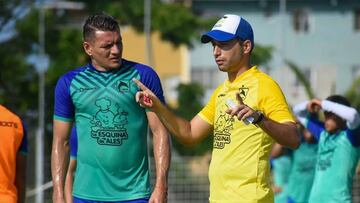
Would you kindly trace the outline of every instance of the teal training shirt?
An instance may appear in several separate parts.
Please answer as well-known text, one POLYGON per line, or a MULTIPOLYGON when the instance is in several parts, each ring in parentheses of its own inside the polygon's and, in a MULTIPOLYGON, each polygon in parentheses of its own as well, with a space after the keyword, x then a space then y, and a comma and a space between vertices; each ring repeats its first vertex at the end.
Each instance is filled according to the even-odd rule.
POLYGON ((273 168, 273 173, 274 185, 281 188, 283 190, 279 193, 274 194, 274 202, 277 203, 286 203, 287 201, 287 186, 289 173, 291 165, 290 155, 286 154, 272 160, 273 168))
POLYGON ((318 146, 317 161, 315 171, 315 176, 309 200, 309 203, 352 203, 352 185, 356 167, 359 157, 359 141, 360 131, 358 127, 356 130, 345 129, 335 134, 330 135, 324 128, 323 123, 319 122, 315 117, 308 117, 306 128, 318 139, 318 146))
POLYGON ((147 129, 148 123, 145 109, 140 107, 135 100, 135 95, 138 90, 136 84, 132 82, 132 78, 137 78, 150 89, 164 102, 163 93, 158 75, 150 67, 122 59, 122 66, 118 69, 105 72, 99 72, 90 64, 71 71, 60 78, 55 89, 55 104, 54 119, 65 121, 75 121, 78 141, 77 158, 77 166, 73 190, 73 196, 84 199, 102 201, 122 201, 150 197, 151 191, 149 177, 147 139, 147 129))
POLYGON ((314 177, 316 160, 316 156, 318 147, 317 143, 312 144, 306 143, 308 142, 303 141, 298 149, 294 150, 292 154, 292 161, 288 184, 287 187, 287 193, 289 198, 295 203, 307 203, 309 199, 310 192, 312 187, 314 177))

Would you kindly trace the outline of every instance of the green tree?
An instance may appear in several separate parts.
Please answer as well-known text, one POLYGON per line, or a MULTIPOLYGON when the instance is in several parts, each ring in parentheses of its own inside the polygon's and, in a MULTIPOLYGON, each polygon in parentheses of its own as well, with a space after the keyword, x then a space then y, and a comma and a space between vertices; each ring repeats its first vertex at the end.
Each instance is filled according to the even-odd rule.
POLYGON ((309 100, 315 97, 315 95, 311 87, 311 85, 310 83, 299 67, 294 63, 290 61, 286 61, 286 63, 290 69, 291 70, 292 70, 295 75, 300 82, 304 87, 307 95, 309 100))
MULTIPOLYGON (((160 0, 151 0, 151 18, 152 22, 151 31, 159 31, 163 40, 171 42, 174 46, 178 46, 181 44, 185 44, 191 47, 194 37, 198 37, 202 30, 209 28, 215 21, 215 19, 204 19, 197 16, 188 8, 180 4, 166 3, 160 0)), ((120 20, 120 24, 125 25, 130 25, 136 29, 139 33, 143 31, 144 24, 143 20, 144 16, 144 0, 128 0, 108 1, 112 3, 104 4, 103 2, 94 0, 80 0, 87 4, 88 12, 92 13, 95 12, 103 11, 115 17, 120 20)))
POLYGON ((256 44, 255 45, 252 54, 252 60, 251 58, 253 64, 261 65, 265 65, 266 66, 272 58, 273 47, 271 46, 267 46, 256 44))
MULTIPOLYGON (((21 18, 17 18, 15 28, 16 34, 9 40, 0 42, 0 53, 2 57, 0 59, 0 102, 5 104, 11 108, 22 114, 29 112, 37 112, 38 104, 38 75, 34 67, 26 62, 26 58, 30 55, 39 51, 38 36, 39 14, 37 8, 33 7, 29 7, 21 18)), ((50 59, 49 69, 46 73, 46 123, 52 123, 53 95, 55 85, 59 76, 72 69, 86 63, 87 57, 83 52, 82 47, 81 26, 75 27, 67 26, 66 24, 73 21, 73 17, 69 11, 55 12, 46 9, 45 16, 45 52, 49 55, 50 59)), ((216 21, 213 19, 203 19, 195 15, 190 9, 179 4, 172 4, 164 3, 159 0, 152 0, 152 30, 156 30, 160 32, 163 39, 169 41, 175 45, 185 44, 191 46, 193 41, 194 37, 198 38, 203 30, 208 29, 216 21)), ((140 32, 143 30, 143 19, 144 13, 143 0, 137 0, 127 1, 123 0, 117 1, 107 1, 108 3, 92 0, 82 0, 86 5, 86 11, 80 12, 91 13, 103 11, 120 19, 121 23, 133 26, 140 32)), ((14 19, 14 13, 12 13, 16 5, 23 5, 13 3, 28 2, 28 6, 34 2, 15 0, 11 1, 1 2, 0 12, 0 27, 2 22, 9 21, 14 19)), ((271 48, 258 46, 257 44, 254 53, 254 62, 261 64, 269 60, 271 48)), ((191 114, 189 107, 183 111, 188 117, 196 114, 200 110, 194 107, 191 114)), ((179 86, 179 90, 185 88, 179 86)))
POLYGON ((359 112, 360 108, 360 77, 358 77, 352 84, 348 91, 347 91, 345 95, 351 102, 352 106, 356 108, 359 112))
MULTIPOLYGON (((28 110, 34 110, 36 113, 37 105, 36 97, 38 93, 37 74, 34 68, 25 62, 29 54, 37 53, 38 49, 38 10, 34 7, 29 7, 30 11, 24 12, 24 17, 17 19, 16 28, 16 35, 11 39, 1 43, 0 52, 2 55, 0 62, 1 67, 0 74, 0 102, 5 103, 15 108, 22 113, 28 110)), ((59 12, 54 12, 47 9, 45 24, 46 31, 45 36, 45 51, 50 57, 50 66, 46 74, 46 98, 48 110, 52 109, 53 88, 59 76, 71 69, 85 63, 87 59, 82 50, 81 41, 81 26, 75 28, 64 25, 64 22, 71 22, 72 15, 68 15, 67 11, 59 12)), ((181 5, 175 4, 167 4, 163 3, 159 0, 152 0, 152 30, 158 30, 163 38, 176 46, 182 44, 191 45, 192 38, 199 35, 202 28, 207 25, 212 20, 203 20, 194 15, 191 10, 181 5)), ((133 26, 140 32, 143 28, 143 19, 144 13, 143 0, 121 1, 108 1, 108 3, 92 0, 82 0, 86 5, 86 9, 85 13, 92 13, 102 11, 111 14, 121 20, 121 24, 127 24, 133 26)), ((12 13, 17 4, 21 2, 32 2, 28 1, 13 0, 15 1, 7 1, 1 4, 6 6, 0 8, 0 23, 11 20, 12 13)), ((51 111, 47 112, 48 122, 51 122, 51 111)))
MULTIPOLYGON (((16 34, 9 40, 1 43, 0 50, 2 56, 0 59, 1 70, 0 71, 0 102, 6 104, 21 113, 28 111, 37 111, 38 80, 38 76, 34 67, 26 62, 29 55, 35 53, 39 50, 38 39, 38 10, 33 8, 28 11, 25 17, 17 21, 16 26, 16 34)), ((59 76, 65 72, 77 66, 86 62, 86 57, 82 54, 81 39, 81 34, 79 28, 60 27, 68 16, 64 15, 60 16, 55 15, 47 9, 45 25, 46 29, 45 38, 45 51, 49 56, 51 60, 50 66, 46 75, 46 92, 47 110, 46 115, 51 123, 51 111, 53 102, 53 88, 59 76)))
POLYGON ((7 25, 10 21, 16 19, 23 11, 22 7, 23 8, 27 6, 31 3, 31 1, 23 0, 14 0, 8 1, 4 0, 0 0, 0 32, 5 31, 3 30, 6 24, 7 25))

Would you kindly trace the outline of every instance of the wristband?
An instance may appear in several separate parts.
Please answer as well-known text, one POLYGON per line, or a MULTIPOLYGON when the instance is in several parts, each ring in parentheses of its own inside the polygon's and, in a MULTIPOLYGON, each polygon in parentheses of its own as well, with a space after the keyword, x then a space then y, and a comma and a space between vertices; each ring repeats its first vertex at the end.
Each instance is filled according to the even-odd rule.
POLYGON ((252 122, 252 124, 256 125, 263 121, 264 119, 264 114, 262 112, 258 111, 254 112, 258 115, 257 119, 252 122))

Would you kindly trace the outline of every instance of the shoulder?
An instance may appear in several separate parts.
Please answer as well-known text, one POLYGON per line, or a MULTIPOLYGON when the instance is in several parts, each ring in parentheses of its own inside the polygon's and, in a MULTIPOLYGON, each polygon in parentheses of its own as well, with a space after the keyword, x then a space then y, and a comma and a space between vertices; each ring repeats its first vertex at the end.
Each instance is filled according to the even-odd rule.
POLYGON ((88 68, 87 66, 83 66, 74 69, 66 73, 61 76, 60 77, 57 82, 56 89, 62 88, 66 88, 65 89, 70 87, 70 85, 74 78, 82 72, 86 71, 88 68))
POLYGON ((158 75, 155 70, 151 67, 147 65, 131 61, 125 60, 123 58, 123 66, 127 69, 132 69, 136 71, 137 72, 136 74, 138 75, 141 82, 146 85, 149 85, 153 83, 157 84, 160 83, 160 79, 158 75))
POLYGON ((74 79, 76 75, 77 75, 82 72, 86 71, 89 68, 86 65, 84 66, 78 67, 74 69, 67 72, 61 76, 60 77, 58 81, 58 82, 63 81, 70 81, 74 79))
POLYGON ((20 131, 23 133, 24 127, 25 127, 23 122, 21 118, 17 114, 10 110, 6 107, 2 105, 0 105, 0 127, 11 127, 15 129, 16 129, 17 132, 21 132, 20 131), (21 130, 19 131, 17 130, 21 130))
POLYGON ((82 67, 78 67, 72 70, 67 72, 60 77, 59 80, 71 80, 77 75, 82 72, 83 72, 89 68, 86 66, 80 66, 82 67))
POLYGON ((140 63, 123 59, 123 62, 126 67, 131 67, 135 69, 139 72, 140 75, 156 75, 157 77, 157 74, 155 70, 151 67, 147 65, 140 63))
POLYGON ((344 129, 343 131, 345 135, 346 136, 342 136, 347 138, 346 139, 350 142, 353 147, 360 147, 360 127, 357 128, 353 130, 350 130, 348 127, 345 131, 344 129))
POLYGON ((274 97, 278 98, 279 96, 282 97, 284 96, 282 90, 280 86, 272 77, 265 73, 261 71, 259 71, 255 74, 258 81, 258 91, 260 96, 269 97, 274 97))
POLYGON ((0 104, 0 113, 1 117, 3 117, 7 119, 7 120, 11 120, 16 121, 20 123, 21 123, 21 120, 19 116, 10 110, 6 107, 0 104))
POLYGON ((258 70, 256 74, 255 75, 258 79, 261 86, 269 88, 269 87, 274 88, 280 88, 280 86, 278 84, 272 77, 265 73, 259 70, 258 70))

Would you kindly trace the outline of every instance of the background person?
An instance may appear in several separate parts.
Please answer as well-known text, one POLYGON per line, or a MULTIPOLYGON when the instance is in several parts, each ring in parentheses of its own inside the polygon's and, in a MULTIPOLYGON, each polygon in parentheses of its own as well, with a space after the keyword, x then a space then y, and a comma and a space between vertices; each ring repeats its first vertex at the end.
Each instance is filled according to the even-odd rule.
POLYGON ((25 127, 23 123, 19 117, 4 106, 0 104, 0 133, 1 137, 0 148, 0 202, 13 203, 23 203, 25 199, 26 177, 26 157, 28 149, 27 136, 27 132, 25 127))
POLYGON ((294 112, 297 116, 299 120, 311 133, 318 141, 318 149, 315 176, 308 203, 331 202, 338 202, 345 203, 352 202, 352 187, 353 179, 357 163, 359 159, 360 133, 360 116, 356 109, 352 108, 349 101, 344 97, 340 95, 332 95, 324 100, 314 99, 299 104, 294 107, 294 112), (324 122, 320 121, 317 116, 320 110, 323 110, 324 116, 324 122))
POLYGON ((310 132, 302 125, 298 123, 298 129, 301 136, 301 144, 299 148, 291 152, 291 168, 290 173, 288 178, 287 191, 287 203, 307 203, 309 199, 310 192, 312 187, 315 173, 316 156, 318 149, 318 143, 310 132))
POLYGON ((277 143, 275 143, 271 151, 271 159, 272 167, 271 172, 272 170, 273 183, 272 187, 274 194, 274 202, 277 203, 286 203, 287 201, 287 185, 289 180, 289 176, 291 168, 291 151, 277 143))
POLYGON ((278 144, 274 145, 271 156, 276 160, 280 157, 285 157, 285 159, 281 161, 283 163, 275 163, 273 169, 273 175, 275 186, 281 185, 281 187, 275 187, 275 203, 279 202, 296 203, 307 203, 308 201, 314 178, 315 171, 316 157, 318 146, 316 139, 312 135, 301 123, 297 123, 298 132, 301 139, 301 143, 298 149, 294 150, 290 150, 278 144))

